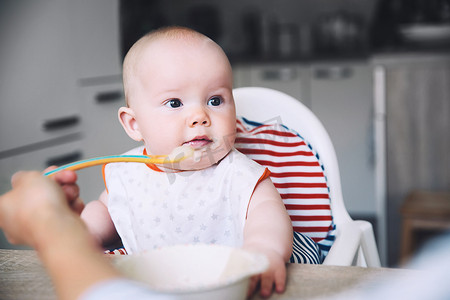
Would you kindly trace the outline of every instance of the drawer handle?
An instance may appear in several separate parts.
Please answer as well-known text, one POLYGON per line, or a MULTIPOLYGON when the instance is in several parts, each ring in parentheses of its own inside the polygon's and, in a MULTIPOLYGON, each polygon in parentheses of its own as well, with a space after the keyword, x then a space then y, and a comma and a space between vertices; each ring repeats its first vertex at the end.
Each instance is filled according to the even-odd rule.
POLYGON ((48 131, 59 130, 64 129, 78 125, 80 121, 80 117, 78 116, 68 116, 70 117, 66 117, 49 120, 45 121, 43 125, 43 130, 48 131))
POLYGON ((59 156, 54 157, 47 159, 46 164, 47 168, 49 166, 59 166, 67 164, 76 161, 80 160, 82 157, 82 152, 80 151, 74 151, 76 152, 69 153, 59 156))
POLYGON ((297 72, 295 69, 289 68, 280 68, 282 69, 264 70, 262 74, 262 78, 263 80, 276 81, 290 81, 295 80, 298 76, 297 72))
POLYGON ((118 101, 123 99, 123 95, 122 91, 109 91, 111 92, 106 92, 98 93, 95 98, 97 103, 106 103, 118 101))
POLYGON ((353 69, 349 67, 332 67, 328 68, 320 68, 316 69, 314 74, 316 79, 331 80, 339 80, 346 79, 352 77, 353 73, 353 69))

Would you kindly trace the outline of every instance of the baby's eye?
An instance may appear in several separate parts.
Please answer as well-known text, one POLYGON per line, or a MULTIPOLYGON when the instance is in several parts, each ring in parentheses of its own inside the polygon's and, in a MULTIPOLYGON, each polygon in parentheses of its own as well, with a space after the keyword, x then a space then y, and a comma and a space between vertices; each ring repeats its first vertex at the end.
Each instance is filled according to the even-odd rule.
POLYGON ((223 102, 222 98, 218 96, 215 96, 211 98, 208 101, 208 105, 214 106, 218 106, 223 103, 223 102))
POLYGON ((172 108, 177 108, 182 106, 183 105, 180 99, 172 99, 168 100, 165 104, 167 106, 168 106, 172 108))

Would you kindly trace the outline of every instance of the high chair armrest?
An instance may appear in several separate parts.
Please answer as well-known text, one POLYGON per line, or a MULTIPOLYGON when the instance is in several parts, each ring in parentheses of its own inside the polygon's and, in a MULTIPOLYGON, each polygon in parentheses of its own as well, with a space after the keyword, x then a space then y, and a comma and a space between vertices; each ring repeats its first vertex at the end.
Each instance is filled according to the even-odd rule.
POLYGON ((323 263, 325 265, 330 265, 349 266, 354 265, 354 263, 358 253, 362 234, 362 232, 360 228, 356 222, 352 220, 348 222, 337 224, 336 238, 330 250, 323 263))
POLYGON ((381 263, 375 239, 373 228, 371 223, 367 221, 363 220, 355 220, 354 222, 357 224, 361 231, 361 249, 364 255, 365 262, 368 267, 380 267, 381 263))

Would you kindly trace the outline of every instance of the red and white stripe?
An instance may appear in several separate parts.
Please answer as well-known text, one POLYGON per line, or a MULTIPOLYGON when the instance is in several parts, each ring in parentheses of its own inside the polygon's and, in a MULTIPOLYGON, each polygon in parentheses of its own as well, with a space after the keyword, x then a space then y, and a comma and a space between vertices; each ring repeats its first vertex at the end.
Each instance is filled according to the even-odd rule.
POLYGON ((332 220, 329 193, 324 173, 319 160, 306 142, 298 135, 280 124, 272 124, 256 126, 238 118, 237 123, 237 135, 235 147, 240 151, 271 171, 271 179, 281 195, 292 222, 294 231, 303 233, 310 237, 316 242, 324 239, 332 228, 332 220))

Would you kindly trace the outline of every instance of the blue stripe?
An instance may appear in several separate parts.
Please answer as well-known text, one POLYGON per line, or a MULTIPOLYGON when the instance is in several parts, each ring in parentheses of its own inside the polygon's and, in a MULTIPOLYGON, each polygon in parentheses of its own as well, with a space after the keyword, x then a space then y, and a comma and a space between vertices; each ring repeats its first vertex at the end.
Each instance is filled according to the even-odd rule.
POLYGON ((298 263, 319 264, 321 263, 321 256, 320 250, 317 244, 310 238, 298 232, 294 232, 293 252, 291 256, 290 262, 298 263))
MULTIPOLYGON (((307 248, 311 251, 307 252, 311 257, 312 263, 319 264, 320 262, 320 256, 318 247, 316 243, 309 238, 304 236, 303 237, 303 241, 306 246, 310 246, 307 248)), ((303 250, 306 252, 306 249, 303 250)))
POLYGON ((247 124, 255 127, 257 127, 263 125, 263 123, 255 122, 256 121, 251 121, 243 117, 240 118, 247 124))
POLYGON ((332 226, 332 230, 330 230, 326 238, 318 242, 318 246, 322 253, 324 257, 323 256, 323 260, 327 255, 333 244, 336 238, 336 224, 333 223, 332 226))

